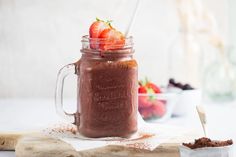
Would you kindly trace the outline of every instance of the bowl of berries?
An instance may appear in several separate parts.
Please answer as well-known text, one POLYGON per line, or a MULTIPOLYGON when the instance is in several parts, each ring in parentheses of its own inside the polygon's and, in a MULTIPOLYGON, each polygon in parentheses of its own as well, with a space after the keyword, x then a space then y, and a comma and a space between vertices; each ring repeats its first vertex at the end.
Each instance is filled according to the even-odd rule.
POLYGON ((174 108, 177 100, 177 93, 165 92, 166 91, 165 89, 160 87, 146 79, 144 80, 139 81, 139 85, 138 92, 139 92, 138 97, 138 109, 141 115, 144 120, 153 121, 163 121, 171 117, 174 108))
POLYGON ((176 79, 171 78, 169 81, 167 88, 168 92, 173 92, 177 94, 178 94, 178 99, 176 103, 175 107, 172 114, 175 116, 179 116, 194 115, 196 110, 196 105, 202 104, 201 103, 201 99, 202 95, 201 94, 201 90, 193 87, 189 84, 180 82, 175 80, 176 79))

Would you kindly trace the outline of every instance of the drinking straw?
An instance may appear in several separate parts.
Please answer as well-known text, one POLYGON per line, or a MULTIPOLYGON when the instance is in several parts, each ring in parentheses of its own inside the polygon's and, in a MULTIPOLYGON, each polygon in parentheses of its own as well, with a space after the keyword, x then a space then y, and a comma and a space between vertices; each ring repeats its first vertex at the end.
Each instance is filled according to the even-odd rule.
POLYGON ((125 32, 125 36, 127 37, 132 29, 133 27, 133 25, 136 19, 138 11, 139 11, 141 0, 137 0, 134 11, 133 12, 132 16, 128 25, 125 32))

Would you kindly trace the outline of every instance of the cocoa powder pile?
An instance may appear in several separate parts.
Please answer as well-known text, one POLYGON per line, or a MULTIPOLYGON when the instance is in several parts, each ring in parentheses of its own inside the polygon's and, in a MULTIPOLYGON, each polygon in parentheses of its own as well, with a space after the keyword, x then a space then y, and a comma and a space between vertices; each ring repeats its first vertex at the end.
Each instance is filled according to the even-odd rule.
POLYGON ((190 148, 190 149, 194 149, 206 147, 219 147, 231 145, 233 144, 233 141, 232 140, 220 141, 212 140, 208 138, 204 137, 198 139, 196 139, 194 143, 183 143, 183 145, 190 148))

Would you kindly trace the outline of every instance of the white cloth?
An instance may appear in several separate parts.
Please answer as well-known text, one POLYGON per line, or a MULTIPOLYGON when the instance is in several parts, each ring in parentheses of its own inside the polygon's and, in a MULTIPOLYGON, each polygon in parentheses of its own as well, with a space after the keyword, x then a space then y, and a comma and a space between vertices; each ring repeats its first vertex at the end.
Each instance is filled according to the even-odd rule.
POLYGON ((175 138, 182 135, 186 133, 186 130, 174 127, 157 124, 147 123, 142 119, 140 115, 139 114, 138 123, 138 131, 132 137, 128 138, 113 137, 99 138, 88 138, 81 135, 77 132, 76 131, 76 126, 72 124, 67 124, 65 123, 56 125, 43 130, 43 133, 52 137, 57 138, 71 145, 76 151, 80 151, 102 147, 110 145, 116 145, 128 147, 132 147, 140 149, 153 150, 159 146, 160 144, 165 142, 172 138, 175 138))

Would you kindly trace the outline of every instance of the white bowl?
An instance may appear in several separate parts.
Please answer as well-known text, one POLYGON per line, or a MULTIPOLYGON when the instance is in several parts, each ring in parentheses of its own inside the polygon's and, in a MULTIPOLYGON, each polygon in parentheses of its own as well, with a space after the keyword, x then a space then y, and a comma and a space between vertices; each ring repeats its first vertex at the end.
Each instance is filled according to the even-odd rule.
POLYGON ((203 148, 191 149, 185 146, 181 145, 179 148, 180 152, 180 157, 234 157, 233 146, 233 145, 221 147, 207 147, 203 148))
POLYGON ((189 115, 195 112, 196 110, 196 106, 201 104, 202 97, 201 94, 201 90, 197 89, 192 89, 194 90, 182 90, 178 95, 178 99, 176 103, 175 107, 172 114, 175 116, 182 116, 189 115))
MULTIPOLYGON (((174 107, 175 109, 176 102, 178 99, 177 94, 175 93, 161 93, 157 94, 140 94, 138 95, 139 99, 139 111, 143 118, 143 119, 151 121, 163 121, 171 117, 171 116, 173 112, 174 107), (160 105, 163 105, 165 109, 165 112, 161 115, 158 116, 152 113, 154 111, 153 107, 155 107, 155 103, 153 102, 158 102, 163 103, 160 105), (150 114, 148 118, 145 118, 145 113, 148 114, 150 114), (146 104, 143 102, 141 101, 147 99, 145 102, 146 102, 146 104), (150 113, 147 113, 148 112, 150 113)), ((157 107, 156 109, 158 109, 157 107)))

